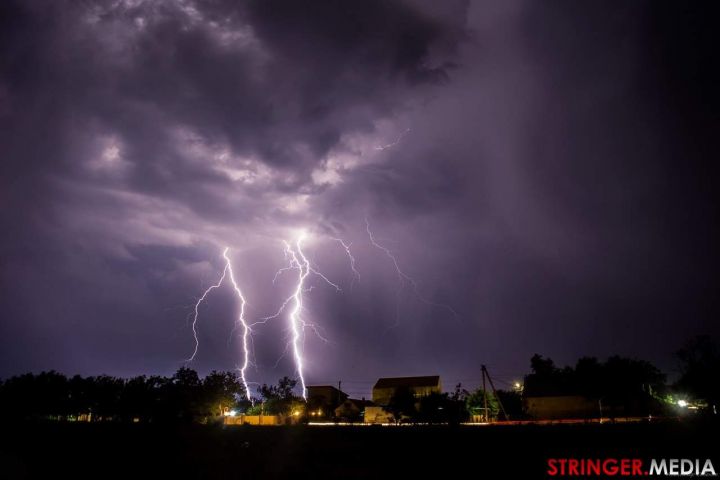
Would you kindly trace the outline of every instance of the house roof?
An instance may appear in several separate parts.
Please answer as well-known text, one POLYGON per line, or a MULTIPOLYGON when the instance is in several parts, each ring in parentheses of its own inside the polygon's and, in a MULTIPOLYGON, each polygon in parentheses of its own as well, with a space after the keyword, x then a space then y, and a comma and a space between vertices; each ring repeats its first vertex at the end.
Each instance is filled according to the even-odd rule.
POLYGON ((433 376, 400 377, 382 378, 378 379, 373 389, 383 388, 414 387, 434 387, 440 385, 440 375, 435 375, 433 376))
POLYGON ((311 397, 315 396, 336 395, 342 398, 347 398, 348 394, 331 385, 313 385, 306 387, 309 396, 311 397))
POLYGON ((360 409, 361 409, 367 406, 373 406, 375 405, 372 401, 363 399, 357 399, 347 398, 343 403, 343 404, 348 403, 348 402, 353 404, 360 409))
POLYGON ((308 385, 307 384, 306 389, 330 389, 334 390, 341 391, 336 387, 332 385, 308 385))

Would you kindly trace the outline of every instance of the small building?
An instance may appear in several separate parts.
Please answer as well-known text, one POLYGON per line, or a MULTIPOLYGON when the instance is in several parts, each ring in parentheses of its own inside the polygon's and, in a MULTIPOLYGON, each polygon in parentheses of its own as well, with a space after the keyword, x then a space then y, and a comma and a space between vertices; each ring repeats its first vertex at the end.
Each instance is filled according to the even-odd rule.
POLYGON ((348 395, 332 385, 317 385, 315 386, 307 386, 307 414, 312 418, 332 418, 335 409, 348 399, 348 395))
POLYGON ((387 406, 395 392, 399 388, 406 388, 410 390, 416 398, 426 396, 432 393, 441 393, 442 389, 440 376, 437 375, 433 376, 401 377, 379 378, 372 390, 372 402, 380 406, 387 406))
POLYGON ((315 400, 322 403, 338 405, 348 398, 348 395, 332 385, 314 385, 312 386, 306 386, 308 400, 315 400))

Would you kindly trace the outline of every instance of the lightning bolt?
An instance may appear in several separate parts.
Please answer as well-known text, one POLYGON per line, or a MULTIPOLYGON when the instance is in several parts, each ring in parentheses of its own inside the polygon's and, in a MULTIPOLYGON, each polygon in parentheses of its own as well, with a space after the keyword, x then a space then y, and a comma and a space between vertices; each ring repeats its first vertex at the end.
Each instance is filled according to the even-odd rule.
POLYGON ((297 284, 294 292, 292 296, 294 306, 289 316, 292 335, 292 343, 293 353, 299 378, 300 378, 303 398, 307 401, 306 386, 303 371, 304 362, 300 348, 301 330, 305 325, 302 319, 301 314, 303 306, 303 289, 304 283, 311 270, 308 262, 301 249, 301 244, 305 234, 301 234, 298 238, 296 243, 297 253, 288 247, 292 257, 292 261, 299 267, 299 275, 297 284), (302 259, 302 263, 298 260, 298 256, 302 259))
POLYGON ((302 232, 293 244, 283 240, 285 256, 289 259, 289 266, 279 269, 274 278, 273 282, 283 273, 290 270, 298 270, 298 276, 295 286, 291 295, 285 299, 276 313, 261 320, 266 321, 278 317, 291 305, 288 317, 290 334, 289 347, 286 351, 291 349, 297 373, 301 384, 303 398, 307 401, 307 392, 304 371, 305 361, 303 357, 302 346, 305 329, 311 329, 322 341, 328 341, 321 333, 318 326, 305 320, 302 315, 304 307, 304 294, 312 290, 312 286, 306 287, 306 280, 312 273, 339 292, 341 291, 340 287, 329 279, 314 267, 302 249, 302 244, 306 237, 306 233, 302 232))
POLYGON ((250 396, 246 374, 247 367, 249 366, 249 355, 248 338, 251 332, 250 327, 247 323, 245 317, 245 311, 246 301, 235 279, 234 273, 230 259, 227 254, 229 249, 227 246, 223 252, 223 256, 226 261, 226 269, 229 274, 229 277, 234 290, 240 301, 240 309, 236 323, 242 326, 243 363, 240 369, 241 380, 244 386, 247 399, 252 402, 252 397, 250 396))
POLYGON ((353 279, 351 283, 351 290, 355 281, 360 281, 360 275, 359 271, 355 268, 355 259, 351 252, 350 247, 353 243, 346 244, 341 238, 329 237, 333 240, 339 243, 345 251, 350 263, 350 267, 353 273, 353 279))
POLYGON ((220 287, 225 277, 228 269, 227 270, 227 265, 223 270, 222 275, 217 283, 211 286, 207 289, 205 291, 195 304, 194 309, 194 316, 192 324, 192 328, 195 344, 194 350, 192 354, 185 362, 192 362, 196 356, 198 351, 199 346, 199 342, 198 335, 196 327, 198 321, 199 313, 199 309, 200 305, 204 302, 209 293, 213 290, 220 287))
MULTIPOLYGON (((328 341, 322 334, 318 326, 308 321, 303 317, 305 298, 305 293, 309 293, 314 287, 307 285, 309 276, 314 275, 339 292, 341 288, 327 277, 314 266, 303 250, 303 243, 307 235, 302 231, 293 243, 283 240, 285 256, 289 264, 277 271, 273 279, 273 285, 281 275, 289 271, 298 271, 298 276, 291 294, 284 300, 276 313, 251 324, 247 322, 245 315, 246 300, 236 279, 231 260, 228 255, 229 247, 225 248, 222 255, 225 261, 225 266, 218 281, 206 289, 195 304, 192 328, 195 345, 192 354, 186 361, 192 362, 198 353, 199 343, 197 328, 200 308, 213 290, 219 288, 227 277, 240 303, 238 315, 232 332, 238 328, 242 329, 242 339, 243 361, 238 370, 244 387, 247 399, 252 402, 246 373, 250 363, 250 345, 254 325, 265 323, 269 320, 278 317, 289 308, 288 318, 290 338, 286 346, 286 353, 291 351, 301 386, 303 399, 307 400, 307 388, 304 374, 305 360, 303 353, 304 334, 306 329, 311 329, 322 341, 328 341)), ((367 217, 365 217, 366 229, 371 244, 382 252, 390 259, 400 282, 400 290, 406 284, 410 285, 416 297, 425 304, 446 309, 457 318, 457 313, 451 306, 429 300, 420 293, 417 281, 402 270, 393 252, 376 240, 367 217)), ((354 281, 360 281, 360 274, 355 265, 355 259, 350 248, 352 244, 346 242, 340 238, 329 237, 341 245, 349 260, 354 281)))
POLYGON ((455 318, 457 318, 459 313, 450 306, 445 304, 434 302, 428 299, 421 294, 416 280, 408 275, 401 269, 395 256, 388 248, 378 243, 375 238, 371 230, 368 218, 365 218, 366 226, 366 230, 371 244, 378 249, 385 253, 392 263, 398 276, 398 280, 402 283, 406 283, 410 284, 416 297, 422 302, 428 305, 445 309, 452 313, 455 318))
POLYGON ((245 319, 245 311, 246 301, 236 281, 230 258, 228 256, 229 247, 225 247, 222 255, 226 263, 221 276, 218 282, 206 289, 195 305, 194 310, 194 317, 192 327, 195 344, 193 354, 185 361, 189 362, 193 361, 196 356, 199 346, 199 342, 196 327, 199 315, 199 307, 205 300, 211 291, 221 286, 225 278, 229 278, 234 291, 240 301, 240 310, 236 322, 236 326, 242 325, 243 363, 239 370, 246 396, 249 401, 253 402, 248 386, 248 382, 246 376, 246 370, 250 363, 249 354, 248 342, 251 330, 245 319))
POLYGON ((382 151, 393 147, 399 144, 402 140, 404 136, 408 134, 411 130, 412 129, 408 128, 400 134, 396 139, 396 140, 388 144, 375 147, 375 150, 382 151))

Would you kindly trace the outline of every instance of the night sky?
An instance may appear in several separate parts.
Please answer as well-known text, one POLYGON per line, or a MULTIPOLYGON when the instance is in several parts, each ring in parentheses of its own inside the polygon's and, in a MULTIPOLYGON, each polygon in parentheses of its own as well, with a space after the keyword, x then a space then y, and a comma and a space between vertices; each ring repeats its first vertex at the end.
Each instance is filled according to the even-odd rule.
MULTIPOLYGON (((531 354, 542 353, 564 366, 583 355, 626 355, 650 360, 671 375, 676 368, 672 353, 695 334, 718 335, 718 142, 720 138, 719 3, 501 1, 489 2, 349 0, 149 1, 7 1, 0 4, 0 376, 51 369, 70 374, 172 374, 194 350, 191 322, 194 302, 222 275, 226 245, 252 323, 276 312, 295 286, 298 270, 283 271, 273 285, 275 271, 288 266, 283 244, 306 230, 304 250, 316 269, 343 289, 339 293, 316 275, 309 276, 303 317, 318 326, 327 343, 306 330, 304 353, 307 383, 337 383, 354 396, 366 395, 378 376, 441 374, 446 389, 459 382, 475 387, 483 363, 504 383, 527 373, 531 354), (392 253, 405 276, 399 275, 387 254, 370 243, 366 218, 376 241, 392 253), (360 278, 355 280, 344 249, 333 237, 350 244, 360 278)), ((242 356, 236 321, 238 302, 227 282, 200 305, 198 355, 190 365, 201 373, 238 367, 242 356)), ((270 382, 294 372, 286 313, 253 328, 251 382, 270 382)))

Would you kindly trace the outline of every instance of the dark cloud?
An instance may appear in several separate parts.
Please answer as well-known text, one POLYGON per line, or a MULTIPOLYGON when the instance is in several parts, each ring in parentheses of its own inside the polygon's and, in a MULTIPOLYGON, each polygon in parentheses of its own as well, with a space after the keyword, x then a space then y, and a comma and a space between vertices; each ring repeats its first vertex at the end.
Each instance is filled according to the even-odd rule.
MULTIPOLYGON (((306 250, 318 267, 344 288, 341 294, 314 278, 306 314, 323 328, 330 343, 307 337, 309 380, 371 381, 376 375, 441 373, 449 383, 477 380, 476 366, 483 362, 509 377, 523 373, 530 355, 537 351, 570 362, 579 354, 631 354, 671 366, 669 353, 691 334, 716 331, 716 175, 712 157, 718 124, 716 34, 704 5, 532 2, 337 1, 151 2, 129 1, 91 3, 3 2, 0 13, 0 168, 2 300, 0 375, 44 367, 84 373, 168 372, 182 363, 193 343, 186 318, 196 297, 222 273, 221 249, 229 245, 254 320, 275 312, 292 285, 292 272, 273 283, 273 273, 284 265, 282 242, 303 226, 313 233, 306 250), (417 280, 417 289, 398 277, 387 255, 368 241, 366 217, 378 241, 395 253, 403 272, 417 280), (350 241, 362 279, 353 281, 344 250, 331 236, 350 241)), ((233 292, 220 290, 203 309, 198 369, 230 368, 238 363, 238 343, 228 337, 236 316, 233 292)), ((267 381, 292 371, 291 357, 281 358, 288 335, 282 318, 256 328, 254 380, 267 381)))

